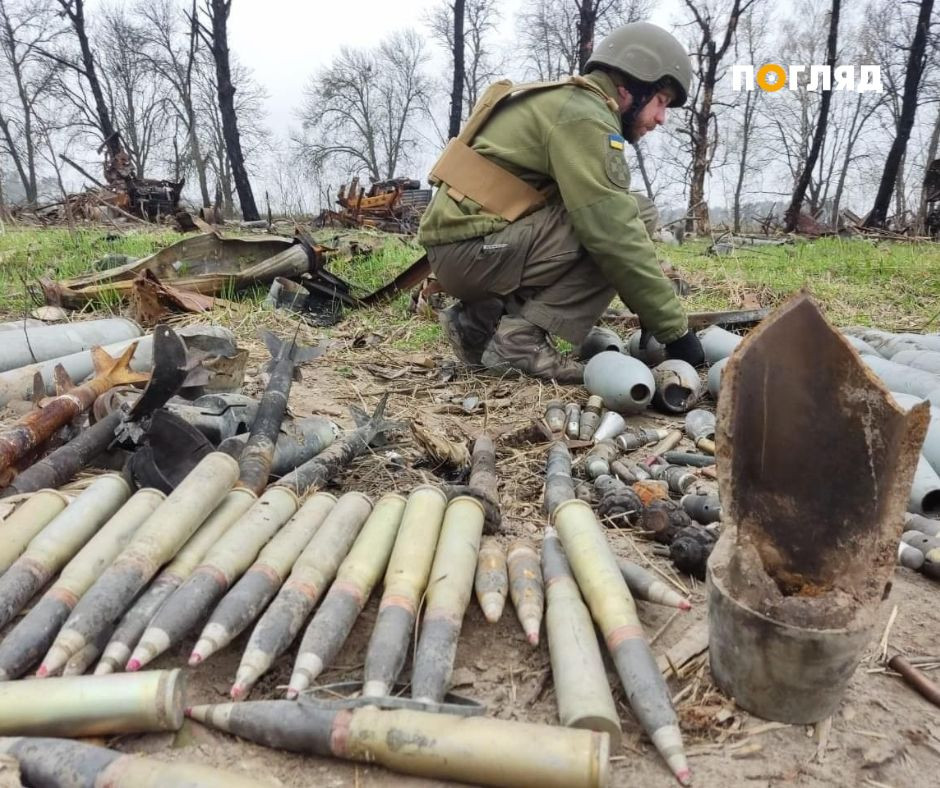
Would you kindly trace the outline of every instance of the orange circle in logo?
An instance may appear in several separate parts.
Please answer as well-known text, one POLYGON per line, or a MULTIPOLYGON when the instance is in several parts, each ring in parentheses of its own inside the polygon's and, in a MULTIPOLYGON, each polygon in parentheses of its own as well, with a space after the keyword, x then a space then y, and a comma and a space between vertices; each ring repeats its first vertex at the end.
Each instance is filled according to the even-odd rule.
POLYGON ((764 65, 757 71, 756 78, 757 85, 765 91, 770 92, 775 92, 783 88, 786 82, 786 73, 783 67, 777 64, 769 63, 764 65), (770 82, 767 77, 772 74, 776 76, 776 82, 770 82))

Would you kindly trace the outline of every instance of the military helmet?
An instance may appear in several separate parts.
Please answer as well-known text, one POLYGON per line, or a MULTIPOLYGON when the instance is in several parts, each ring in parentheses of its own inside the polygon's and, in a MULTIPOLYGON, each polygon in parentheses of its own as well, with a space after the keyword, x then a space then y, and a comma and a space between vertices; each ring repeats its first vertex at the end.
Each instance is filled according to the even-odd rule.
POLYGON ((612 68, 640 81, 654 84, 669 79, 678 90, 678 95, 670 106, 679 107, 686 102, 692 78, 692 65, 687 51, 673 35, 661 27, 645 22, 636 22, 619 27, 608 34, 595 48, 585 67, 585 73, 600 67, 612 68))

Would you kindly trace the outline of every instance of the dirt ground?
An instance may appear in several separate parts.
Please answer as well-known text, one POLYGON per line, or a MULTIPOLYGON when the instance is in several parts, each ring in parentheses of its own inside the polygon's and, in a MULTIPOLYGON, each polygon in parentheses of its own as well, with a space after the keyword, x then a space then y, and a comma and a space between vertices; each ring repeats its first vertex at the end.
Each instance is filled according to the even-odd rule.
MULTIPOLYGON (((893 605, 899 610, 889 633, 889 652, 918 657, 937 655, 937 584, 899 567, 890 600, 884 603, 871 645, 830 725, 792 726, 765 722, 739 709, 713 686, 704 653, 669 677, 696 785, 815 786, 833 785, 936 786, 940 759, 940 712, 879 666, 879 642, 893 605)), ((586 391, 572 387, 555 389, 535 383, 467 376, 439 346, 420 352, 390 350, 390 337, 372 334, 352 319, 333 332, 333 346, 326 356, 304 366, 304 381, 294 384, 289 404, 295 416, 328 415, 348 428, 350 404, 372 410, 381 394, 390 391, 389 416, 400 420, 416 418, 426 427, 453 440, 468 440, 483 427, 497 432, 526 424, 551 399, 585 402, 586 391)), ((474 600, 466 615, 457 654, 454 691, 485 704, 489 715, 505 719, 558 724, 546 640, 534 648, 527 643, 509 602, 499 623, 487 624, 474 600)), ((269 750, 188 722, 178 734, 128 736, 109 742, 124 751, 152 753, 156 758, 199 760, 258 778, 259 785, 304 786, 415 786, 447 784, 392 774, 385 769, 269 750)), ((508 450, 497 442, 504 543, 523 535, 538 541, 545 522, 541 507, 545 446, 508 450)), ((618 555, 655 566, 664 575, 687 588, 695 607, 688 613, 639 602, 640 616, 657 656, 679 642, 706 617, 704 585, 676 574, 665 560, 652 555, 652 544, 638 532, 609 530, 610 543, 618 555)), ((452 481, 439 475, 407 431, 400 438, 364 457, 330 490, 375 493, 410 490, 416 483, 452 481)), ((612 759, 612 785, 672 786, 676 784, 632 717, 610 663, 608 673, 624 728, 622 747, 612 759)), ((195 669, 189 668, 188 704, 225 702, 248 633, 195 669)), ((365 651, 377 610, 377 598, 371 599, 335 664, 320 677, 319 684, 361 679, 365 651)), ((250 699, 281 698, 289 677, 297 645, 256 686, 250 699)), ((151 665, 155 668, 184 667, 195 633, 192 638, 151 665)), ((246 391, 255 394, 261 386, 253 363, 246 391)), ((648 418, 660 425, 680 424, 651 412, 648 418)), ((261 345, 252 348, 252 362, 262 361, 261 345)), ((715 490, 715 482, 702 478, 701 489, 715 490)), ((318 332, 304 329, 309 342, 318 332)))

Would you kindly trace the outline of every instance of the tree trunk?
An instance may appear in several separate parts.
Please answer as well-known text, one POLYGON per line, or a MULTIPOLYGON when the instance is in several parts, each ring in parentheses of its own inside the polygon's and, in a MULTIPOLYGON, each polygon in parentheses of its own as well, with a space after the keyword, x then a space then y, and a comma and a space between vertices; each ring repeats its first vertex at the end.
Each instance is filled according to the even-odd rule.
POLYGON ((926 62, 926 50, 933 0, 921 0, 919 15, 910 51, 905 79, 901 113, 898 126, 898 133, 889 151, 873 207, 865 222, 865 227, 883 227, 885 221, 901 163, 904 157, 917 110, 918 94, 926 62))
POLYGON ((738 173, 735 186, 733 205, 733 233, 739 233, 741 226, 741 199, 747 171, 747 161, 751 131, 751 127, 754 111, 755 91, 748 91, 745 98, 744 119, 738 173))
MULTIPOLYGON (((940 146, 940 111, 938 111, 934 124, 927 153, 925 168, 925 176, 931 165, 937 156, 938 146, 940 146)), ((918 235, 926 235, 926 224, 927 195, 928 197, 926 186, 922 184, 917 216, 916 231, 918 235)))
POLYGON ((465 9, 465 0, 454 0, 453 63, 453 75, 448 136, 452 139, 459 134, 461 123, 463 100, 463 90, 465 79, 464 13, 465 9))
MULTIPOLYGON (((689 202, 689 217, 686 228, 687 232, 704 234, 710 232, 710 220, 705 188, 705 182, 709 161, 709 120, 711 115, 715 81, 713 68, 709 68, 706 74, 712 79, 706 79, 702 89, 702 103, 700 108, 694 111, 692 123, 693 132, 692 143, 692 172, 689 202)), ((710 48, 714 49, 713 41, 710 48)))
POLYGON ((260 219, 245 166, 237 123, 237 115, 234 101, 235 89, 232 83, 227 35, 227 20, 231 5, 231 0, 207 0, 212 27, 211 36, 211 48, 216 69, 217 87, 223 134, 235 188, 241 207, 243 219, 247 221, 254 221, 260 219))
POLYGON ((597 0, 576 0, 579 16, 577 25, 578 41, 578 67, 579 73, 583 74, 587 63, 593 53, 593 45, 597 16, 597 0))
POLYGON ((633 146, 636 156, 638 166, 647 196, 652 201, 654 198, 652 183, 645 165, 645 159, 641 147, 635 142, 633 146))
MULTIPOLYGON (((796 184, 790 204, 784 215, 784 227, 786 232, 793 232, 797 227, 802 206, 826 133, 832 93, 831 88, 823 91, 819 113, 811 147, 796 184)), ((834 68, 837 55, 838 29, 841 5, 841 0, 832 0, 827 47, 827 64, 830 70, 834 68)), ((818 188, 814 197, 818 195, 818 188)))

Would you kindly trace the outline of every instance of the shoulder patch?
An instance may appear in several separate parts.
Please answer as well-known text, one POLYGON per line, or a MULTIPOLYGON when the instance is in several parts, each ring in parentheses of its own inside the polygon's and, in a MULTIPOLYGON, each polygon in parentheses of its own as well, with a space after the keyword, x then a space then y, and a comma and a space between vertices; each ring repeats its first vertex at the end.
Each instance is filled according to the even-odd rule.
POLYGON ((627 166, 623 149, 616 149, 611 142, 609 147, 605 150, 605 171, 610 181, 617 186, 623 189, 629 189, 630 183, 630 174, 627 166))
POLYGON ((609 134, 608 137, 608 143, 610 148, 621 151, 624 150, 624 146, 625 140, 621 135, 615 134, 609 134))

